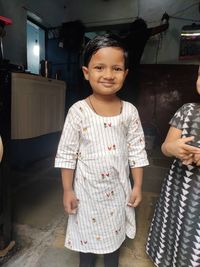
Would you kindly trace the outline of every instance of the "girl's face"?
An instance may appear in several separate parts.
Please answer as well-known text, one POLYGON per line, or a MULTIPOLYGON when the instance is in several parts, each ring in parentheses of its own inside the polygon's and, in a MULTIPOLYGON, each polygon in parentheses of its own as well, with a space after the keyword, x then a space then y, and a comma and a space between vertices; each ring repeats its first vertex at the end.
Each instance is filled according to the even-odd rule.
POLYGON ((198 76, 196 84, 197 91, 200 95, 200 68, 199 66, 198 72, 198 76))
POLYGON ((122 88, 125 79, 128 72, 128 70, 125 70, 125 63, 123 50, 117 47, 107 47, 99 49, 95 54, 93 54, 87 68, 86 65, 82 67, 85 79, 88 80, 92 88, 94 94, 105 96, 113 95, 122 88))

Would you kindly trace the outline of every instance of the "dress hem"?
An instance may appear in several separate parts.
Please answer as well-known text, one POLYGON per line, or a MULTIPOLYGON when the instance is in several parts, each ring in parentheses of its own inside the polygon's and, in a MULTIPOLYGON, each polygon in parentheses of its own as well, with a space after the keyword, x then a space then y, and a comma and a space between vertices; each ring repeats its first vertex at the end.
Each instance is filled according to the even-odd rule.
POLYGON ((72 248, 66 245, 63 246, 73 251, 85 253, 89 253, 100 254, 108 254, 113 252, 119 249, 122 245, 125 240, 125 238, 124 238, 120 245, 115 249, 114 249, 107 251, 103 251, 87 250, 75 249, 74 247, 72 250, 72 248))
POLYGON ((160 266, 156 264, 151 256, 146 252, 146 253, 151 261, 154 265, 154 266, 158 267, 160 266))

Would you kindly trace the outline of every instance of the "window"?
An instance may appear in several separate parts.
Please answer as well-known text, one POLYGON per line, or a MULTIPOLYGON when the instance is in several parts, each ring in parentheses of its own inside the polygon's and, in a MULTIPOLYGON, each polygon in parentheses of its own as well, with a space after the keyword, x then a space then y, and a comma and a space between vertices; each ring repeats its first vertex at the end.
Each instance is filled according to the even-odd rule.
POLYGON ((27 70, 32 73, 35 74, 39 74, 40 72, 40 62, 45 59, 45 30, 40 27, 29 20, 27 20, 27 70))

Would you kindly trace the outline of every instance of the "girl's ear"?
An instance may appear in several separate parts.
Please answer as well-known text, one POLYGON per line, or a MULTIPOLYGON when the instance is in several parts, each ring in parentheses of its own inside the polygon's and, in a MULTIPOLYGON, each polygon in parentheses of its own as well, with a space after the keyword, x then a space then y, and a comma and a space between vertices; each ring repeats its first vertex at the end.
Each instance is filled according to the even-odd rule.
POLYGON ((85 66, 83 66, 82 69, 85 79, 88 80, 88 68, 85 66))
POLYGON ((125 79, 127 77, 129 70, 127 68, 125 71, 125 79))

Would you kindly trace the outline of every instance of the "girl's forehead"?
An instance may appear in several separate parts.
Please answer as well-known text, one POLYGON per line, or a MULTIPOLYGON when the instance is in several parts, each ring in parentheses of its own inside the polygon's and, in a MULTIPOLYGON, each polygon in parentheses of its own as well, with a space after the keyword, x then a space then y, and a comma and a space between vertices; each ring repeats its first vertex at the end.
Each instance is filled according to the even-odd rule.
POLYGON ((125 57, 123 49, 122 49, 119 47, 105 47, 101 48, 92 55, 88 63, 88 66, 91 66, 95 64, 99 64, 116 65, 125 65, 125 57))
POLYGON ((91 59, 98 58, 117 58, 115 57, 120 58, 118 57, 122 58, 123 56, 123 50, 121 48, 117 47, 103 47, 98 50, 92 55, 91 59))
POLYGON ((92 55, 99 54, 115 53, 123 53, 123 50, 119 47, 103 47, 99 49, 92 55))

